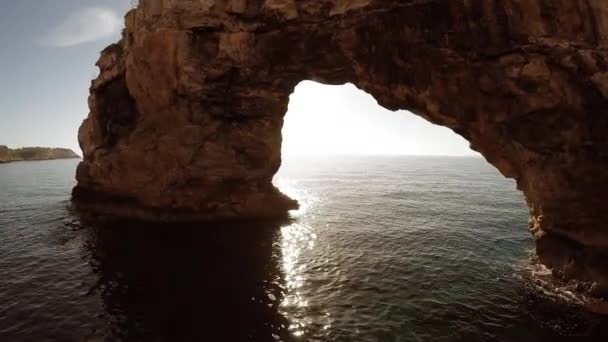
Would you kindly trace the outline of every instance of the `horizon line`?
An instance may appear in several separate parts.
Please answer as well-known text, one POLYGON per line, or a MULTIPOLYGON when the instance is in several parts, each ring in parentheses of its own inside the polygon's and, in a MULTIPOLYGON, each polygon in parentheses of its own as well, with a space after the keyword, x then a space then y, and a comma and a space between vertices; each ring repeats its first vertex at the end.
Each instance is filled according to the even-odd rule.
POLYGON ((356 153, 323 153, 319 154, 307 153, 289 153, 287 154, 282 154, 281 158, 282 157, 445 157, 480 158, 484 158, 480 153, 474 154, 461 154, 457 155, 441 154, 385 154, 377 153, 379 154, 371 153, 360 154, 356 153))

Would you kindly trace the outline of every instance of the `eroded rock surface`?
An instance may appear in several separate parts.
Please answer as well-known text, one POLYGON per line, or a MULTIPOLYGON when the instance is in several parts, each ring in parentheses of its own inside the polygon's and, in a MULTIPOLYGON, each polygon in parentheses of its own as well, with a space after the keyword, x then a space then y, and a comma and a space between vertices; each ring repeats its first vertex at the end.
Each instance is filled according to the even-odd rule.
POLYGON ((148 220, 214 219, 276 216, 297 205, 272 186, 271 179, 280 166, 281 129, 290 94, 302 79, 332 84, 350 82, 374 96, 380 105, 392 110, 407 109, 436 124, 449 127, 462 136, 506 177, 515 178, 530 207, 530 228, 536 240, 538 257, 559 276, 587 281, 591 292, 601 296, 608 295, 608 54, 608 4, 603 0, 400 0, 143 0, 139 7, 127 14, 123 40, 103 51, 98 63, 101 73, 91 86, 90 113, 78 133, 85 159, 78 168, 74 197, 80 206, 102 213, 148 220))

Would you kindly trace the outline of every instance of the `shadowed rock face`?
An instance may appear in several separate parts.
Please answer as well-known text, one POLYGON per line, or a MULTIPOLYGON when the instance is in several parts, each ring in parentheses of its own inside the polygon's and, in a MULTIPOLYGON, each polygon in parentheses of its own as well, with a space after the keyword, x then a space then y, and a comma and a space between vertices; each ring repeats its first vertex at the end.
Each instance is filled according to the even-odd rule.
POLYGON ((538 257, 559 276, 589 281, 591 291, 598 295, 608 294, 608 89, 608 6, 604 0, 453 0, 179 0, 142 0, 140 6, 127 14, 123 40, 105 49, 98 63, 101 73, 91 86, 90 113, 78 133, 85 160, 78 167, 74 198, 81 207, 100 213, 156 221, 239 218, 282 215, 297 204, 279 192, 270 182, 281 163, 281 129, 290 94, 302 79, 332 84, 352 83, 374 96, 380 105, 392 110, 407 109, 434 123, 451 128, 463 137, 506 177, 515 178, 530 207, 530 228, 536 240, 538 257))

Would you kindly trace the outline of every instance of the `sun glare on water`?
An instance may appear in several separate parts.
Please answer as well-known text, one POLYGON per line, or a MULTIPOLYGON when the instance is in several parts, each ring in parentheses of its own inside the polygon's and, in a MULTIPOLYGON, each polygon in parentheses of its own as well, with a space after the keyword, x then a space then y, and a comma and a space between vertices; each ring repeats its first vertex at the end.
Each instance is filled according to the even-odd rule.
MULTIPOLYGON (((289 330, 293 336, 300 337, 313 322, 309 315, 304 312, 309 305, 309 300, 301 290, 308 280, 306 275, 311 274, 304 255, 308 251, 312 251, 315 247, 318 236, 315 227, 299 222, 298 217, 305 215, 314 215, 311 210, 321 200, 309 192, 298 187, 298 183, 286 177, 278 176, 275 180, 276 186, 285 194, 299 201, 300 208, 290 212, 290 216, 296 221, 281 228, 280 240, 281 262, 281 267, 284 274, 284 295, 280 307, 281 313, 290 320, 289 330)), ((326 314, 327 322, 324 327, 326 329, 330 328, 329 314, 326 314)))

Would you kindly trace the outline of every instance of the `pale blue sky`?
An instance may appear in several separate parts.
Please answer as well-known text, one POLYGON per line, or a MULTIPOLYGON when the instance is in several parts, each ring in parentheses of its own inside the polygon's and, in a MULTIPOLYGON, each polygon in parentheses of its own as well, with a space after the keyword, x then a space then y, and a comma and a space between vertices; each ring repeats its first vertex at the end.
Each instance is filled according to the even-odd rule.
MULTIPOLYGON (((123 25, 123 16, 130 7, 130 0, 0 0, 0 116, 0 143, 13 147, 30 146, 58 146, 72 148, 78 152, 77 129, 88 113, 87 100, 89 83, 97 71, 94 64, 103 48, 118 39, 123 25)), ((473 154, 466 141, 447 129, 435 126, 405 111, 391 112, 379 107, 370 96, 350 85, 340 86, 326 86, 303 81, 292 96, 284 130, 284 154, 370 154, 465 155, 473 154)))
POLYGON ((20 0, 16 1, 0 0, 0 143, 13 147, 38 145, 71 147, 79 152, 76 135, 78 127, 88 113, 87 104, 88 88, 93 75, 97 72, 94 65, 102 48, 119 39, 123 15, 129 7, 129 0, 20 0))

